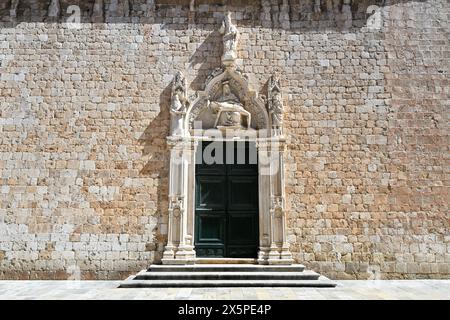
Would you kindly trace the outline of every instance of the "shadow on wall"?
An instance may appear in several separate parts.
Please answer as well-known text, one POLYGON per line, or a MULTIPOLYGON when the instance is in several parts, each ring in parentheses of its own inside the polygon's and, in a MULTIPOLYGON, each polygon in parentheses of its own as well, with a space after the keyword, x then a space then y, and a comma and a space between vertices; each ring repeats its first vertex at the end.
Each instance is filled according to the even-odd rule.
POLYGON ((205 40, 201 44, 190 57, 189 62, 190 68, 195 70, 196 77, 192 81, 190 85, 190 90, 195 91, 204 90, 204 85, 207 78, 211 73, 214 67, 219 67, 221 63, 222 45, 221 36, 218 31, 214 31, 209 33, 205 40))
POLYGON ((216 23, 222 19, 222 12, 229 10, 235 13, 235 18, 239 26, 260 27, 291 30, 302 29, 320 30, 325 29, 340 29, 359 28, 365 26, 369 17, 373 16, 382 7, 408 2, 426 2, 426 0, 272 0, 251 0, 247 1, 233 0, 194 0, 192 5, 191 0, 18 0, 2 0, 0 4, 0 21, 3 27, 14 25, 23 22, 92 23, 153 23, 162 24, 165 28, 178 29, 186 29, 189 24, 198 29, 213 30, 216 23))
POLYGON ((166 242, 167 234, 161 230, 161 226, 167 223, 163 221, 168 215, 168 184, 169 168, 168 166, 170 155, 169 151, 167 147, 166 138, 169 134, 170 120, 170 115, 169 111, 170 107, 171 87, 170 83, 162 92, 160 96, 160 111, 156 116, 149 124, 139 139, 139 143, 143 146, 142 157, 148 160, 139 173, 142 177, 153 178, 156 191, 155 198, 151 200, 156 203, 156 211, 159 215, 158 217, 159 221, 157 229, 154 230, 155 240, 157 244, 155 260, 160 260, 162 254, 163 246, 166 242))

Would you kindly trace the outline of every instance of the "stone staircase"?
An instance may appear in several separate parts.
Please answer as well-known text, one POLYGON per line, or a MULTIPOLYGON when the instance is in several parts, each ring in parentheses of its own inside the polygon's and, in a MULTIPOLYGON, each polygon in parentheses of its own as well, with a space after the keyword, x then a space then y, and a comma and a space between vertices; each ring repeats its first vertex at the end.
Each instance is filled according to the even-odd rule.
POLYGON ((205 264, 184 265, 151 265, 148 270, 144 270, 135 275, 131 276, 120 284, 120 288, 142 288, 183 287, 335 287, 336 283, 323 276, 311 270, 305 270, 304 265, 268 265, 246 264, 205 264))

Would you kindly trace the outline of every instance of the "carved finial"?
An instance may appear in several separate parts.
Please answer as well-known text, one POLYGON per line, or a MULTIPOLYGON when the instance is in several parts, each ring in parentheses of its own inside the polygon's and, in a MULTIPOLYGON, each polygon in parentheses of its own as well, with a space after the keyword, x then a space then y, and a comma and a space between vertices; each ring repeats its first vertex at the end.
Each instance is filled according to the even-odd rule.
POLYGON ((227 12, 221 27, 219 30, 220 33, 223 37, 223 52, 222 61, 223 65, 228 66, 234 64, 235 60, 237 56, 237 47, 238 37, 239 33, 236 27, 231 20, 231 13, 227 12))
POLYGON ((104 9, 103 0, 95 0, 92 11, 91 20, 93 22, 103 22, 104 20, 104 9))
POLYGON ((48 8, 48 17, 51 19, 56 19, 58 18, 60 14, 60 9, 61 11, 59 0, 51 0, 50 4, 48 8))
POLYGON ((184 120, 186 112, 188 105, 186 84, 186 80, 182 72, 179 71, 175 74, 172 85, 171 100, 171 119, 172 117, 171 126, 171 134, 174 136, 182 136, 184 133, 184 120))
POLYGON ((268 93, 267 98, 268 106, 268 110, 272 120, 272 127, 274 131, 275 135, 282 134, 283 114, 283 109, 282 92, 280 82, 277 75, 273 75, 269 80, 268 87, 268 93))

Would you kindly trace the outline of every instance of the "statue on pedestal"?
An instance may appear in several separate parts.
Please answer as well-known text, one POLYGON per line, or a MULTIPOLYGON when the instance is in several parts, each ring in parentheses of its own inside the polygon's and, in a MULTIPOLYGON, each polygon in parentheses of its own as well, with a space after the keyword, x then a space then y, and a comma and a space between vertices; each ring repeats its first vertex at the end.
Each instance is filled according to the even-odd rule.
POLYGON ((270 78, 268 88, 268 110, 272 120, 272 127, 276 135, 282 133, 283 117, 283 104, 281 92, 281 87, 279 79, 275 75, 270 78))
POLYGON ((222 61, 223 65, 227 66, 233 64, 237 56, 237 52, 238 32, 237 27, 232 24, 231 18, 231 14, 229 11, 225 16, 225 18, 219 31, 223 38, 223 52, 222 61))
POLYGON ((186 80, 181 72, 177 72, 174 78, 172 86, 171 109, 170 111, 171 115, 171 134, 174 136, 182 136, 184 132, 184 120, 188 104, 186 85, 186 80))

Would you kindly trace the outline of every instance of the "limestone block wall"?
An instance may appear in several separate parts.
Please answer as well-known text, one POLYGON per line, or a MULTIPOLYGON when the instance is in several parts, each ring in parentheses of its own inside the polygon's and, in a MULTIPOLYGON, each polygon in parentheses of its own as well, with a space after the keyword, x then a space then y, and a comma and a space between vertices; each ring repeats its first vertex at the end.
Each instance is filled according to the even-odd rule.
POLYGON ((322 1, 321 12, 316 12, 313 0, 290 0, 287 8, 279 1, 230 1, 226 7, 219 1, 196 1, 195 12, 190 10, 188 1, 156 1, 155 10, 147 14, 144 0, 129 0, 129 12, 108 14, 110 1, 104 0, 104 22, 91 23, 94 0, 61 0, 61 12, 56 21, 47 21, 48 0, 21 0, 15 22, 9 18, 10 1, 0 3, 0 202, 0 279, 61 279, 81 277, 85 279, 118 279, 160 261, 167 231, 168 152, 165 139, 169 132, 170 83, 176 70, 184 71, 190 92, 200 89, 209 73, 220 65, 221 39, 218 31, 225 8, 230 10, 241 34, 238 64, 261 94, 271 74, 277 72, 281 79, 286 108, 285 132, 289 139, 286 167, 286 195, 288 215, 288 238, 295 261, 335 279, 450 278, 450 258, 448 157, 450 84, 449 3, 444 0, 410 1, 352 1, 350 23, 341 1, 322 1), (73 4, 79 6, 81 14, 79 29, 67 24, 67 7, 73 4), (379 6, 375 13, 367 8, 374 5, 379 6))

